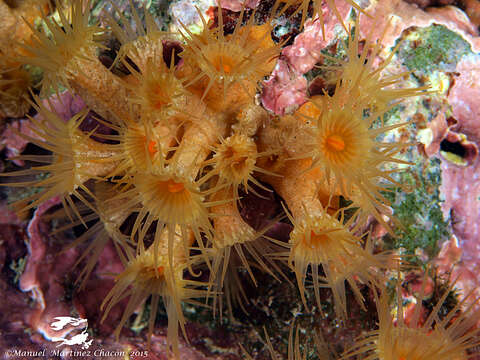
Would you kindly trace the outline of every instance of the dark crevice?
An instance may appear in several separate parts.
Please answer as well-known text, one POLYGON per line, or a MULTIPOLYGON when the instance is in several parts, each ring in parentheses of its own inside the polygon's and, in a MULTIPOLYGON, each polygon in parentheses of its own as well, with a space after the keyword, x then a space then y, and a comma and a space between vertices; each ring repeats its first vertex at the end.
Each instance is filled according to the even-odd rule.
MULTIPOLYGON (((115 60, 121 47, 121 44, 119 40, 115 38, 110 38, 105 42, 106 49, 101 49, 98 55, 99 61, 114 74, 121 77, 131 74, 130 70, 128 69, 122 61, 117 61, 115 64, 115 60)), ((135 71, 140 72, 139 68, 137 66, 130 58, 126 57, 125 60, 135 71)))
POLYGON ((162 41, 163 49, 163 59, 168 68, 172 65, 172 57, 174 57, 173 60, 173 66, 177 66, 182 58, 178 55, 184 50, 179 42, 166 40, 162 41))
POLYGON ((441 142, 440 146, 440 150, 446 152, 452 153, 459 156, 463 158, 466 156, 466 150, 463 145, 459 142, 451 142, 445 139, 441 142))

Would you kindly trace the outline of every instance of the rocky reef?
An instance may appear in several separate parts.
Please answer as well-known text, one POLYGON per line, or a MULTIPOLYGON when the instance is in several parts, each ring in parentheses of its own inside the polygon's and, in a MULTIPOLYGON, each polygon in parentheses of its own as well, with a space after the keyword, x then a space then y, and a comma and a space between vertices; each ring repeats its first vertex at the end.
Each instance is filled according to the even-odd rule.
POLYGON ((478 6, 476 1, 333 0, 117 1, 66 0, 58 1, 0 0, 0 113, 0 195, 0 254, 2 299, 0 303, 0 346, 3 358, 299 359, 480 359, 480 313, 477 271, 480 261, 479 113, 479 59, 478 6))

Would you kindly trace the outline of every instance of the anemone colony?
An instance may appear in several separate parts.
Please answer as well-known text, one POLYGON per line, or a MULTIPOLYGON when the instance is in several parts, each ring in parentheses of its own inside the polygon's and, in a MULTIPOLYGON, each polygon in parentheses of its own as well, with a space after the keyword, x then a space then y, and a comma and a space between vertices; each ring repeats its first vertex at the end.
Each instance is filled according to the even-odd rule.
MULTIPOLYGON (((18 157, 42 164, 26 170, 1 174, 10 177, 48 173, 42 180, 8 182, 8 186, 32 186, 41 189, 19 205, 25 211, 57 195, 65 207, 59 215, 70 219, 71 224, 56 231, 82 224, 91 226, 72 246, 91 241, 80 260, 88 260, 78 280, 86 281, 107 241, 113 241, 125 270, 116 276, 116 283, 102 303, 105 319, 113 306, 128 296, 126 308, 116 330, 117 337, 131 315, 150 299, 149 335, 153 330, 156 313, 161 298, 168 314, 168 340, 172 353, 178 353, 179 327, 186 338, 181 303, 205 298, 221 316, 225 300, 231 317, 232 306, 242 306, 245 297, 237 274, 244 271, 258 287, 253 268, 263 270, 282 282, 287 268, 294 272, 303 303, 307 306, 305 294, 310 289, 305 280, 311 281, 317 305, 321 309, 320 288, 331 288, 337 317, 347 318, 346 282, 362 307, 364 300, 359 286, 369 286, 375 293, 385 284, 382 270, 397 269, 407 261, 390 252, 375 252, 372 237, 361 230, 372 216, 389 232, 396 221, 382 192, 395 184, 395 164, 409 164, 398 158, 400 152, 412 144, 383 142, 380 135, 409 124, 384 125, 383 115, 406 97, 422 95, 429 87, 407 88, 401 86, 408 73, 390 75, 383 73, 391 57, 379 65, 374 63, 381 49, 380 41, 369 36, 360 44, 360 30, 348 38, 346 59, 336 59, 334 91, 313 97, 295 112, 280 117, 267 112, 255 98, 262 90, 262 80, 271 73, 285 43, 271 40, 275 17, 302 13, 302 27, 310 9, 321 23, 325 5, 347 31, 334 1, 275 1, 269 18, 258 20, 254 11, 241 11, 235 25, 226 32, 222 10, 210 20, 199 12, 204 28, 196 34, 182 23, 178 34, 164 33, 146 10, 143 22, 133 9, 133 25, 118 10, 108 17, 108 30, 89 22, 90 0, 56 2, 57 20, 43 13, 44 29, 31 28, 33 35, 9 63, 38 66, 43 70, 40 96, 33 95, 32 103, 40 117, 31 119, 35 136, 21 135, 52 154, 18 157), (253 230, 239 213, 240 192, 256 192, 273 190, 282 197, 286 216, 276 221, 290 221, 293 227, 288 243, 267 237, 269 225, 253 230), (40 98, 64 88, 81 96, 89 107, 64 123, 40 98), (122 44, 115 62, 128 70, 120 77, 98 61, 97 52, 104 47, 101 36, 108 31, 122 44), (80 126, 90 108, 98 114, 98 123, 111 129, 110 135, 83 132, 80 126), (208 281, 195 280, 200 268, 210 273, 208 281), (132 226, 121 228, 128 218, 132 226)), ((473 335, 465 335, 473 324, 452 313, 440 321, 435 310, 423 325, 406 326, 398 309, 397 325, 393 325, 385 295, 379 297, 380 328, 344 355, 370 359, 427 359, 421 355, 409 356, 428 339, 436 359, 454 341, 455 359, 466 359, 465 350, 474 346, 473 335), (392 354, 391 337, 411 340, 405 353, 392 354)), ((354 0, 347 0, 358 16, 368 16, 354 0)), ((291 359, 302 357, 291 336, 291 359)))

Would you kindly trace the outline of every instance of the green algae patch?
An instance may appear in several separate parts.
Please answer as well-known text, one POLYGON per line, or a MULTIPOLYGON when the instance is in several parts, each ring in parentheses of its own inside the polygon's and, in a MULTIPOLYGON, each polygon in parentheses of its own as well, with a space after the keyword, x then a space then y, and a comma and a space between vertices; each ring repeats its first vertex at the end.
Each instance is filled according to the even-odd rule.
POLYGON ((399 189, 385 195, 391 201, 394 214, 403 226, 396 228, 395 237, 387 235, 385 239, 387 247, 394 249, 404 249, 406 254, 417 256, 417 262, 423 263, 418 255, 423 254, 432 259, 438 254, 440 244, 450 237, 450 225, 448 220, 444 220, 441 205, 439 186, 441 181, 440 159, 429 159, 423 164, 417 164, 409 171, 402 174, 401 182, 408 185, 412 191, 404 193, 399 189))
POLYGON ((18 261, 14 260, 13 259, 9 266, 10 270, 14 272, 13 283, 18 285, 19 281, 19 280, 25 269, 26 263, 26 257, 22 257, 24 258, 19 258, 18 261))
POLYGON ((411 28, 406 34, 400 47, 398 54, 403 60, 404 65, 410 70, 417 72, 419 71, 428 72, 439 70, 447 70, 447 68, 454 68, 459 60, 465 55, 472 52, 469 43, 458 34, 441 25, 434 24, 424 28, 411 28))

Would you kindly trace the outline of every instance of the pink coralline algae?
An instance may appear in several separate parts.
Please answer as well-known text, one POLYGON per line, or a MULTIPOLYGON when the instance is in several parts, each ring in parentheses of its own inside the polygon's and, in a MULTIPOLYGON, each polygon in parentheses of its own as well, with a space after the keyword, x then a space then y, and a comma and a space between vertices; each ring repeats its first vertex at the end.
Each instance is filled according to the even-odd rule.
POLYGON ((445 138, 448 132, 449 132, 449 128, 445 113, 444 111, 441 111, 428 124, 428 128, 431 133, 431 137, 427 144, 420 144, 420 152, 426 156, 426 157, 430 157, 438 153, 439 153, 441 143, 445 138))
POLYGON ((70 311, 64 302, 56 301, 64 295, 62 283, 63 273, 70 268, 78 255, 74 249, 64 252, 61 256, 65 261, 58 261, 54 253, 47 253, 48 245, 45 241, 48 235, 49 230, 41 219, 42 215, 55 205, 59 204, 60 200, 56 197, 49 200, 39 206, 28 226, 29 241, 28 246, 29 254, 26 268, 20 279, 20 289, 23 291, 30 291, 33 299, 36 305, 35 309, 30 315, 30 323, 33 328, 39 331, 48 338, 55 336, 62 336, 66 334, 55 334, 49 325, 53 321, 56 316, 69 316, 70 311))
MULTIPOLYGON (((21 136, 21 134, 34 138, 38 138, 38 136, 29 126, 30 123, 28 119, 19 119, 21 120, 16 120, 7 125, 5 130, 0 135, 0 151, 5 147, 7 158, 12 158, 21 154, 29 142, 28 140, 21 136)), ((85 107, 85 104, 81 98, 77 96, 72 96, 69 92, 65 92, 61 94, 59 99, 56 95, 47 100, 43 100, 43 104, 49 108, 52 108, 60 117, 66 121, 85 107)), ((21 160, 14 160, 14 163, 19 166, 23 166, 24 162, 21 160)))
MULTIPOLYGON (((307 80, 303 75, 312 69, 321 58, 319 51, 335 38, 335 27, 340 26, 337 19, 331 13, 332 11, 324 3, 322 9, 324 15, 325 23, 325 40, 322 35, 322 25, 318 18, 306 21, 304 30, 299 35, 295 37, 293 44, 284 48, 276 67, 269 79, 264 84, 264 89, 262 95, 262 104, 268 110, 280 115, 291 112, 304 103, 307 99, 307 80)), ((343 1, 336 2, 336 7, 344 20, 352 7, 343 1)))
MULTIPOLYGON (((332 10, 324 3, 322 7, 322 11, 325 23, 325 40, 322 35, 322 25, 318 18, 306 22, 304 31, 295 38, 293 45, 284 48, 282 54, 293 69, 299 74, 303 74, 312 69, 321 58, 319 51, 331 42, 335 37, 335 29, 341 27, 334 15, 332 10)), ((343 1, 335 1, 335 3, 342 18, 344 21, 352 7, 343 1)))
POLYGON ((391 47, 395 45, 395 41, 399 38, 403 31, 411 27, 427 27, 433 24, 443 25, 449 29, 459 34, 471 45, 474 52, 480 52, 480 38, 478 38, 478 31, 468 18, 465 13, 456 7, 449 6, 438 8, 429 8, 425 11, 413 4, 409 4, 401 0, 391 0, 387 1, 379 0, 371 0, 370 6, 364 10, 372 16, 361 18, 361 29, 362 33, 368 33, 371 29, 373 38, 380 38, 388 21, 392 21, 384 36, 382 43, 387 48, 391 47), (381 6, 377 5, 381 2, 381 6))
MULTIPOLYGON (((461 166, 443 159, 442 164, 442 182, 441 191, 445 197, 445 201, 442 206, 445 216, 451 216, 454 233, 458 239, 458 245, 462 253, 461 258, 454 271, 460 275, 459 284, 466 292, 479 289, 478 275, 480 268, 480 159, 476 155, 468 166, 461 166)), ((459 75, 449 93, 448 101, 452 108, 453 117, 459 122, 450 128, 453 133, 465 135, 470 144, 476 144, 477 149, 480 142, 480 59, 477 55, 463 59, 456 68, 459 75)), ((450 248, 456 247, 450 244, 450 248)))
MULTIPOLYGON (((6 151, 7 158, 13 158, 21 154, 29 142, 29 141, 19 135, 19 133, 35 137, 35 135, 31 130, 29 126, 29 121, 25 119, 20 119, 22 120, 17 120, 7 125, 0 137, 0 149, 5 149, 6 151)), ((19 166, 23 166, 25 161, 19 160, 14 160, 14 163, 19 166)))
POLYGON ((256 8, 260 0, 227 0, 219 1, 217 0, 216 2, 221 4, 221 5, 224 9, 228 9, 234 11, 241 11, 242 9, 243 8, 252 9, 256 8))
POLYGON ((267 109, 277 114, 283 114, 292 110, 304 103, 307 99, 307 79, 300 75, 290 68, 288 63, 280 59, 276 67, 271 76, 264 84, 264 88, 262 94, 262 105, 267 109))

